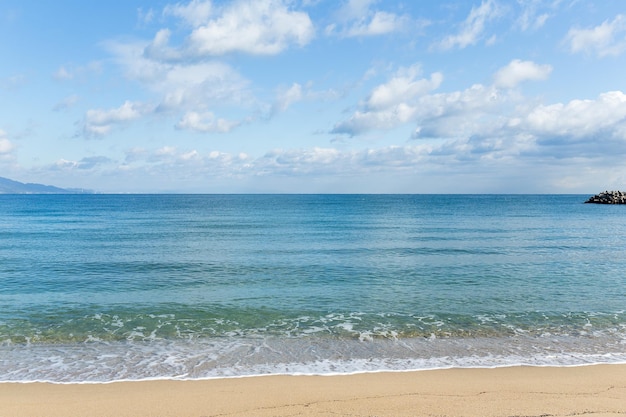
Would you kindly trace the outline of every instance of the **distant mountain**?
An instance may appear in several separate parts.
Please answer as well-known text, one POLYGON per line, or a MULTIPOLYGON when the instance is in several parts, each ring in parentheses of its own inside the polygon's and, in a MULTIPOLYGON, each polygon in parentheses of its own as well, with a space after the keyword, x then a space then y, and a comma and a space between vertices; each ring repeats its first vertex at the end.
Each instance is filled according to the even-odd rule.
POLYGON ((71 189, 65 189, 53 186, 33 183, 23 183, 6 178, 0 177, 0 194, 70 194, 83 193, 86 191, 71 189))

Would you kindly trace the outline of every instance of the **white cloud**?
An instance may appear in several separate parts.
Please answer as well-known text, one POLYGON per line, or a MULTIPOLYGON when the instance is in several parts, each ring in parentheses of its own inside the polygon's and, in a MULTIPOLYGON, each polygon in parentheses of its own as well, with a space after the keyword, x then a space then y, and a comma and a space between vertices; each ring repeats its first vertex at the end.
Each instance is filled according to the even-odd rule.
POLYGON ((256 175, 304 175, 316 172, 327 171, 331 167, 331 172, 348 162, 345 156, 341 154, 338 150, 330 148, 320 148, 316 147, 312 149, 296 149, 290 150, 276 149, 266 153, 263 157, 257 159, 252 162, 252 168, 256 175))
POLYGON ((164 146, 164 147, 157 149, 154 154, 157 156, 171 156, 176 154, 177 150, 175 147, 171 146, 164 146))
POLYGON ((566 141, 570 138, 603 139, 600 137, 605 135, 606 139, 615 138, 626 141, 626 94, 620 91, 612 91, 600 94, 596 100, 573 100, 566 104, 559 103, 550 105, 540 105, 533 109, 526 118, 526 127, 528 131, 540 138, 549 139, 560 137, 566 141))
POLYGON ((463 90, 435 94, 431 91, 439 86, 440 80, 433 74, 430 80, 417 80, 418 67, 414 66, 396 73, 390 81, 375 88, 370 95, 349 118, 335 125, 333 133, 356 135, 376 130, 392 129, 402 125, 414 125, 414 139, 438 140, 429 152, 430 157, 448 156, 457 160, 492 160, 516 158, 560 158, 626 155, 626 94, 620 91, 602 93, 595 99, 575 100, 565 103, 541 104, 534 98, 524 97, 515 87, 524 81, 545 79, 550 73, 552 67, 527 61, 514 60, 494 74, 494 83, 490 85, 476 84, 463 90))
POLYGON ((53 75, 54 78, 60 80, 69 80, 74 78, 74 75, 67 70, 64 66, 61 66, 53 75))
MULTIPOLYGON (((185 4, 178 3, 166 6, 163 11, 164 16, 174 16, 181 19, 191 27, 192 31, 180 47, 171 45, 172 31, 166 28, 159 30, 150 42, 133 42, 111 41, 104 44, 114 56, 129 79, 136 81, 158 96, 154 101, 157 105, 139 109, 123 120, 107 123, 106 119, 114 119, 115 110, 91 111, 86 118, 84 132, 88 135, 103 135, 110 132, 112 124, 128 122, 150 114, 180 114, 180 120, 174 127, 202 132, 227 132, 261 114, 267 113, 271 106, 260 102, 252 93, 249 81, 226 63, 215 60, 214 56, 234 52, 241 52, 253 54, 276 54, 293 45, 303 45, 309 42, 314 34, 313 24, 306 13, 291 10, 291 2, 284 0, 239 0, 232 2, 218 3, 207 1, 194 0, 185 4), (216 118, 209 109, 232 105, 239 106, 241 113, 247 112, 253 115, 242 115, 239 121, 216 118)), ((283 110, 301 98, 293 96, 279 96, 274 110, 283 110)))
POLYGON ((413 120, 416 112, 415 107, 408 105, 404 103, 400 103, 395 107, 381 111, 356 111, 351 118, 335 125, 331 133, 355 135, 361 134, 373 130, 389 130, 413 120))
POLYGON ((300 101, 303 99, 303 95, 302 86, 298 83, 293 83, 292 86, 287 89, 281 90, 278 94, 273 109, 273 113, 280 111, 284 111, 292 104, 300 101))
POLYGON ((183 160, 187 161, 190 160, 195 160, 199 158, 200 157, 199 153, 195 150, 193 150, 188 152, 180 154, 180 159, 183 160))
POLYGON ((154 10, 151 8, 145 11, 141 7, 137 9, 137 16, 139 23, 143 25, 151 23, 153 21, 155 14, 154 10))
POLYGON ((92 156, 88 157, 85 157, 78 161, 67 160, 63 158, 56 161, 50 168, 54 171, 60 170, 65 171, 71 171, 76 169, 87 170, 91 170, 95 168, 103 165, 107 165, 113 162, 110 158, 103 156, 92 156))
POLYGON ((332 133, 343 133, 351 135, 355 135, 376 129, 391 129, 413 120, 418 111, 417 104, 420 98, 440 86, 444 76, 440 73, 432 73, 429 79, 417 79, 421 72, 419 64, 406 68, 400 68, 388 82, 375 87, 367 99, 361 105, 362 109, 355 112, 351 118, 338 124, 333 128, 332 133))
MULTIPOLYGON (((289 176, 299 177, 344 175, 355 176, 375 172, 414 169, 432 153, 431 145, 415 144, 409 146, 391 146, 371 149, 351 150, 342 150, 330 147, 317 147, 298 149, 275 149, 255 158, 243 153, 236 154, 215 150, 201 152, 195 149, 185 150, 172 146, 166 146, 150 151, 143 150, 130 152, 131 157, 127 157, 126 169, 137 169, 148 166, 152 173, 162 173, 190 178, 208 178, 202 172, 210 173, 210 177, 230 177, 253 178, 289 176), (171 170, 174 165, 176 167, 174 175, 171 170)), ((75 168, 78 162, 67 163, 75 168)))
POLYGON ((549 13, 545 13, 535 16, 531 15, 526 12, 519 19, 518 23, 522 31, 532 30, 536 30, 544 26, 547 21, 550 17, 549 13))
POLYGON ((58 159, 53 165, 52 169, 55 170, 71 170, 77 167, 78 166, 78 162, 64 159, 58 159))
POLYGON ((368 19, 361 19, 348 29, 346 35, 350 37, 365 36, 370 36, 381 35, 402 30, 408 26, 409 19, 406 17, 382 11, 377 11, 368 19))
MULTIPOLYGON (((475 86, 476 94, 472 97, 467 90, 457 97, 466 96, 453 105, 454 101, 450 95, 435 95, 427 97, 421 104, 425 106, 433 106, 435 101, 444 102, 448 105, 441 106, 437 112, 418 114, 417 123, 422 127, 421 136, 426 137, 455 138, 473 138, 471 142, 475 149, 499 139, 511 153, 547 145, 571 146, 573 142, 584 144, 591 153, 597 153, 598 143, 615 143, 614 153, 626 153, 626 95, 619 91, 603 93, 596 100, 573 100, 565 104, 561 103, 546 105, 534 105, 522 97, 501 95, 489 99, 489 93, 498 93, 491 87, 475 86)), ((550 155, 549 150, 544 150, 546 155, 550 155)))
POLYGON ((57 103, 53 106, 53 111, 61 111, 69 109, 75 105, 79 100, 79 96, 77 95, 71 95, 67 97, 66 97, 57 103))
POLYGON ((457 96, 458 100, 447 94, 428 96, 422 103, 423 107, 434 106, 434 102, 447 103, 434 112, 418 114, 416 120, 421 129, 417 137, 432 137, 452 140, 438 150, 457 156, 491 158, 516 157, 523 154, 536 155, 543 158, 592 157, 600 154, 612 156, 626 154, 626 94, 616 91, 604 93, 594 100, 574 100, 564 103, 531 105, 525 98, 503 95, 489 99, 489 93, 495 93, 494 87, 474 86, 474 95, 467 90, 457 96))
POLYGON ((387 83, 380 85, 373 90, 366 103, 366 107, 373 110, 386 109, 418 97, 438 88, 443 80, 443 75, 440 73, 432 73, 430 79, 416 79, 421 73, 421 67, 417 64, 407 68, 400 68, 393 77, 387 83))
POLYGON ((494 76, 494 83, 497 87, 508 88, 513 88, 525 81, 534 80, 546 80, 553 69, 550 65, 538 65, 531 61, 522 61, 518 59, 515 59, 506 66, 500 69, 494 76))
POLYGON ((143 103, 137 102, 125 101, 120 107, 106 110, 98 109, 93 109, 86 112, 83 128, 83 133, 87 136, 100 136, 108 134, 114 126, 126 124, 131 121, 138 119, 144 115, 152 112, 153 108, 143 103))
MULTIPOLYGON (((210 102, 217 101, 230 103, 237 102, 249 102, 253 99, 248 91, 249 81, 244 78, 233 68, 226 63, 214 60, 199 62, 170 62, 166 60, 153 59, 145 55, 146 46, 144 42, 129 43, 109 42, 107 47, 115 57, 129 79, 139 82, 149 89, 163 95, 163 104, 172 103, 178 106, 185 103, 196 106, 198 102, 210 102)), ((157 37, 166 35, 170 31, 164 30, 157 37)))
POLYGON ((193 27, 197 27, 208 22, 213 12, 213 6, 211 0, 193 0, 185 5, 178 3, 174 5, 167 5, 164 9, 164 14, 178 17, 184 20, 193 27))
POLYGON ((294 83, 289 87, 284 87, 279 88, 270 112, 272 116, 277 113, 286 111, 291 105, 302 101, 325 100, 334 100, 341 95, 336 91, 331 89, 323 91, 315 91, 311 82, 303 86, 298 83, 294 83))
POLYGON ((585 52, 583 53, 594 53, 601 57, 612 55, 614 56, 622 54, 626 49, 626 16, 619 14, 611 21, 606 20, 601 24, 590 29, 585 29, 571 28, 566 36, 565 41, 569 46, 571 53, 585 52))
POLYGON ((150 58, 150 60, 161 61, 177 61, 184 58, 184 51, 169 46, 169 42, 171 35, 171 31, 168 29, 160 29, 155 35, 153 41, 144 49, 144 55, 150 58))
POLYGON ((232 129, 238 122, 221 122, 216 125, 206 125, 206 117, 202 117, 210 107, 218 106, 237 105, 254 111, 254 107, 260 105, 249 89, 249 81, 241 76, 237 71, 223 62, 213 61, 187 63, 183 61, 175 62, 153 60, 144 55, 145 44, 110 42, 107 46, 124 70, 128 78, 139 83, 157 96, 157 105, 138 113, 140 117, 152 114, 185 114, 175 127, 200 131, 204 129, 213 130, 225 129, 230 125, 232 129))
MULTIPOLYGON (((626 171, 620 168, 619 161, 626 152, 624 141, 601 142, 561 140, 555 141, 510 129, 502 129, 501 135, 475 136, 426 142, 361 149, 339 149, 331 147, 315 147, 299 149, 275 149, 257 157, 217 150, 205 151, 164 146, 154 150, 130 149, 125 162, 119 165, 96 157, 73 161, 59 160, 57 169, 70 173, 83 164, 93 163, 92 167, 83 166, 81 179, 93 171, 110 183, 97 188, 102 191, 151 191, 160 192, 171 190, 194 192, 247 192, 251 190, 281 192, 418 192, 494 192, 552 192, 556 189, 568 189, 586 192, 585 188, 603 186, 626 177, 626 171), (614 158, 616 164, 606 165, 606 153, 614 158), (152 186, 139 182, 146 177, 152 178, 152 186), (602 152, 594 151, 600 145, 602 152), (459 181, 459 175, 463 175, 464 181, 459 181)), ((76 177, 70 177, 74 179, 65 183, 75 184, 76 177)))
POLYGON ((13 146, 11 142, 7 139, 0 139, 0 155, 8 154, 9 153, 13 150, 13 146))
POLYGON ((0 155, 6 155, 10 153, 14 148, 14 146, 8 138, 6 132, 4 132, 1 128, 0 130, 0 155))
POLYGON ((117 63, 122 69, 125 76, 129 79, 147 84, 158 80, 167 67, 167 65, 147 58, 144 53, 147 43, 138 41, 134 42, 108 41, 103 43, 104 48, 113 56, 113 61, 117 63))
POLYGON ((455 47, 464 48, 470 45, 476 44, 483 36, 486 23, 501 16, 501 11, 497 4, 494 0, 483 0, 479 7, 473 7, 465 21, 462 24, 460 30, 457 34, 448 36, 436 45, 445 50, 454 48, 455 47))
POLYGON ((543 27, 547 21, 558 7, 562 0, 554 0, 550 1, 542 0, 517 0, 517 4, 521 9, 521 11, 517 13, 518 17, 515 24, 521 31, 537 30, 543 27))
POLYGON ((433 73, 429 79, 416 80, 417 73, 414 67, 399 71, 390 81, 375 88, 370 96, 350 118, 336 125, 331 133, 341 133, 353 136, 375 130, 389 130, 408 123, 417 123, 416 137, 456 137, 458 131, 466 131, 474 119, 468 115, 493 107, 498 108, 502 99, 495 87, 488 87, 478 84, 465 90, 448 93, 428 94, 439 86, 444 76, 438 73, 433 73), (413 89, 408 88, 407 94, 403 94, 402 88, 413 84, 413 89), (394 92, 398 92, 402 97, 395 97, 394 92), (410 77, 406 77, 406 73, 412 73, 410 77), (415 94, 408 94, 412 89, 415 94))
MULTIPOLYGON (((350 37, 376 36, 406 30, 410 24, 410 17, 380 10, 372 10, 371 5, 376 2, 372 0, 349 0, 336 12, 336 22, 331 24, 326 27, 326 34, 329 35, 336 33, 341 36, 350 37)), ((422 22, 418 26, 422 26, 426 24, 422 22)))
POLYGON ((92 61, 85 65, 81 66, 66 66, 64 65, 58 68, 52 75, 56 80, 61 81, 67 81, 75 79, 84 76, 88 74, 96 74, 102 71, 102 63, 97 61, 92 61))
POLYGON ((416 125, 415 138, 466 138, 476 135, 488 136, 498 129, 506 120, 506 113, 515 104, 514 99, 510 95, 504 94, 494 86, 488 86, 476 84, 464 90, 428 95, 423 97, 415 104, 416 112, 413 121, 416 125))
POLYGON ((125 163, 127 164, 144 159, 148 152, 149 151, 144 148, 138 147, 134 147, 125 151, 125 163))
POLYGON ((27 77, 23 74, 18 74, 4 78, 0 78, 0 90, 5 90, 10 91, 18 88, 27 83, 27 77))
POLYGON ((124 171, 131 172, 143 171, 143 173, 155 177, 161 176, 167 182, 177 178, 186 178, 188 183, 190 178, 200 179, 203 183, 211 178, 229 178, 238 176, 241 172, 249 168, 250 157, 243 153, 235 155, 219 151, 200 152, 194 149, 188 150, 182 150, 172 146, 164 146, 153 151, 145 150, 131 150, 127 156, 125 164, 121 166, 124 171))
POLYGON ((357 176, 386 171, 400 171, 408 169, 414 170, 427 158, 431 150, 430 146, 421 144, 408 146, 392 146, 374 149, 348 150, 341 150, 333 148, 314 147, 307 149, 275 149, 256 159, 248 161, 247 170, 256 176, 331 176, 340 175, 357 176))
POLYGON ((377 0, 347 0, 337 12, 339 19, 344 21, 357 20, 369 14, 371 5, 377 0))
POLYGON ((218 14, 206 23, 194 29, 187 41, 187 54, 193 56, 215 56, 235 52, 240 52, 258 55, 274 55, 280 53, 291 45, 303 46, 309 43, 314 35, 314 27, 307 13, 290 10, 286 2, 282 0, 238 0, 220 9, 218 14))
POLYGON ((77 167, 80 169, 92 169, 97 166, 104 165, 111 163, 112 161, 111 159, 105 156, 92 156, 88 157, 85 157, 80 160, 77 167))
POLYGON ((181 120, 176 124, 176 128, 181 129, 187 129, 202 133, 225 133, 229 132, 240 125, 241 122, 227 120, 220 118, 216 118, 212 112, 206 112, 200 113, 191 111, 185 114, 181 120))
POLYGON ((229 66, 219 62, 207 62, 198 64, 184 65, 167 65, 163 67, 159 78, 150 82, 150 88, 162 94, 163 96, 161 108, 197 109, 213 103, 225 104, 230 103, 242 104, 255 101, 248 89, 249 82, 229 66))
POLYGON ((292 45, 303 46, 309 43, 315 34, 313 23, 305 12, 291 10, 287 0, 238 0, 226 3, 222 6, 215 5, 210 1, 199 1, 195 0, 186 5, 179 4, 166 6, 163 14, 175 16, 184 20, 193 29, 182 46, 170 46, 171 30, 161 29, 144 51, 147 57, 161 61, 180 61, 219 56, 231 53, 244 53, 256 55, 277 55, 292 45))

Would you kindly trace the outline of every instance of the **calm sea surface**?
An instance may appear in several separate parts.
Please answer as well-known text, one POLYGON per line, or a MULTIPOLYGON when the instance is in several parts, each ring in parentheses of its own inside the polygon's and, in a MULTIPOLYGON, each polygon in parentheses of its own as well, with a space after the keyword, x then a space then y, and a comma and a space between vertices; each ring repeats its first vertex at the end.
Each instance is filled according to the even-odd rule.
POLYGON ((0 381, 96 382, 158 378, 187 379, 279 373, 341 373, 371 371, 516 365, 567 365, 626 362, 626 207, 582 204, 588 196, 572 195, 0 195, 0 381))

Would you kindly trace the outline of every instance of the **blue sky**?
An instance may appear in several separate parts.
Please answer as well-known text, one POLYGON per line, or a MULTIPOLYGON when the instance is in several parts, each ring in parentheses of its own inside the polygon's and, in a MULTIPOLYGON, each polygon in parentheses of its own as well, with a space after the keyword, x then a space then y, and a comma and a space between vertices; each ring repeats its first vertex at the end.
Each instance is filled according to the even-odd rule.
POLYGON ((626 187, 626 3, 620 0, 477 0, 473 1, 273 0, 112 1, 108 2, 0 0, 0 177, 108 192, 480 193, 590 193, 626 187))

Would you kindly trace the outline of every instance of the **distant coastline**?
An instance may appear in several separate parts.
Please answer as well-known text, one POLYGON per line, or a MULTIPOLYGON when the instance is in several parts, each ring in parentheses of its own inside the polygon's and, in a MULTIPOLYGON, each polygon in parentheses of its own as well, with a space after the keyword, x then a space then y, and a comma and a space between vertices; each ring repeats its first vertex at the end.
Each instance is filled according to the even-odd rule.
MULTIPOLYGON (((220 192, 216 193, 210 192, 183 192, 171 190, 167 190, 146 192, 141 191, 135 192, 101 192, 93 189, 75 188, 63 188, 52 185, 37 183, 25 183, 4 177, 0 177, 0 195, 7 194, 137 194, 188 195, 206 195, 210 194, 221 195, 238 194, 259 195, 279 195, 283 193, 267 193, 263 192, 259 193, 220 192)), ((605 191, 588 198, 584 203, 609 204, 626 204, 626 191, 605 191)), ((523 194, 493 193, 438 193, 434 194, 430 193, 400 193, 396 195, 504 195, 539 195, 534 193, 523 194)), ((354 193, 354 195, 387 195, 377 193, 369 194, 354 193)), ((298 195, 302 193, 284 193, 286 195, 298 195)), ((345 193, 331 193, 327 195, 342 195, 345 193)), ((326 193, 310 193, 310 195, 320 195, 326 193)), ((560 193, 556 193, 548 195, 560 195, 560 193)))
POLYGON ((24 183, 6 178, 0 176, 0 194, 93 194, 93 190, 75 189, 71 188, 67 189, 54 186, 35 183, 24 183))

